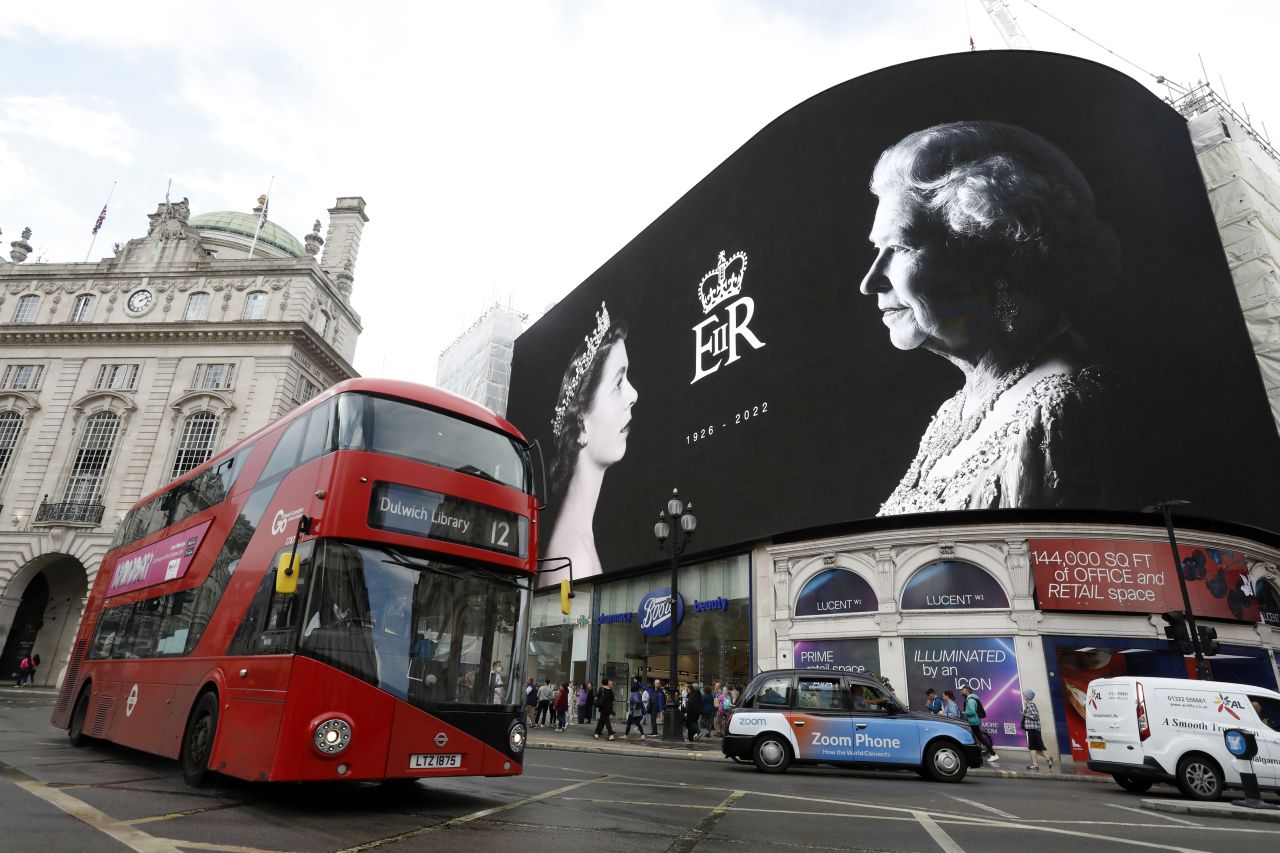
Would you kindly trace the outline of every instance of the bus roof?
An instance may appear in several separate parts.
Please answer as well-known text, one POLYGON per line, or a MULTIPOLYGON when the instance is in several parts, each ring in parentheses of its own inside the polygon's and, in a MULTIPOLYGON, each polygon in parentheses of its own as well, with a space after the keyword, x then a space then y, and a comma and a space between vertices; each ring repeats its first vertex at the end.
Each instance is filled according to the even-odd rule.
POLYGON ((376 394, 404 399, 449 412, 508 434, 527 445, 527 440, 519 430, 504 418, 472 400, 443 389, 400 380, 372 378, 353 378, 335 384, 308 401, 262 427, 178 478, 167 482, 135 503, 132 508, 142 505, 184 481, 194 478, 238 451, 268 431, 280 428, 340 393, 357 392, 376 394))

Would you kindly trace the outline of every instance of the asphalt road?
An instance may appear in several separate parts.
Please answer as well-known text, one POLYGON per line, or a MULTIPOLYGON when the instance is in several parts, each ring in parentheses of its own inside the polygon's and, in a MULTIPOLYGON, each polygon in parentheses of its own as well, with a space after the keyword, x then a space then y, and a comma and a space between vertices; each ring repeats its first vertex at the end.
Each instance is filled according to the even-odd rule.
MULTIPOLYGON (((1228 851, 1278 849, 1280 825, 1227 819, 1167 815, 1139 809, 1139 799, 1106 784, 972 777, 954 786, 927 782, 909 774, 851 772, 826 768, 802 768, 774 777, 726 762, 530 749, 524 776, 508 779, 445 779, 408 785, 258 785, 225 779, 199 791, 185 787, 176 763, 102 743, 76 751, 47 723, 54 696, 48 691, 0 687, 0 850, 46 853, 216 851, 259 853, 267 851, 519 851, 525 853, 616 850, 717 852, 854 850, 927 851, 1130 850, 1139 849, 1228 851)), ((1157 789, 1145 796, 1177 796, 1157 789)))

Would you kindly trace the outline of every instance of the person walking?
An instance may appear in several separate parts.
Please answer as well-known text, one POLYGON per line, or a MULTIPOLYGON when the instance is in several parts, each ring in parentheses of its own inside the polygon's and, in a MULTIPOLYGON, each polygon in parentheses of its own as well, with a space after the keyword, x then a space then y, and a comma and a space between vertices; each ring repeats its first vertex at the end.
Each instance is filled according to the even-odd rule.
POLYGON ((536 723, 538 727, 546 725, 550 725, 551 721, 550 717, 551 703, 554 697, 554 691, 550 684, 550 679, 545 679, 544 684, 538 688, 537 718, 536 723))
POLYGON ((644 708, 645 692, 639 680, 635 679, 632 683, 632 689, 628 698, 628 714, 624 735, 628 740, 633 724, 639 732, 642 742, 646 740, 644 729, 644 708))
POLYGON ((30 655, 26 655, 21 660, 18 671, 15 676, 15 687, 22 687, 28 679, 32 666, 32 659, 30 655))
POLYGON ((662 716, 665 710, 666 698, 661 687, 661 683, 659 679, 654 679, 650 691, 650 703, 651 721, 650 735, 656 737, 658 733, 657 728, 658 718, 662 716))
POLYGON ((593 737, 599 741, 602 731, 608 731, 608 740, 616 740, 615 734, 611 724, 611 719, 616 699, 612 687, 612 680, 605 678, 597 692, 596 708, 600 714, 593 737))
POLYGON ((690 683, 687 699, 685 705, 685 714, 686 736, 689 743, 694 741, 701 735, 698 725, 704 702, 702 692, 696 683, 690 683))
POLYGON ((941 715, 948 718, 958 720, 963 719, 952 690, 944 690, 942 696, 942 706, 941 715))
POLYGON ((1047 754, 1042 735, 1040 717, 1037 705, 1034 701, 1035 693, 1030 689, 1022 691, 1023 704, 1021 715, 1022 725, 1026 734, 1030 760, 1030 764, 1025 767, 1029 770, 1036 771, 1040 770, 1036 759, 1038 755, 1046 760, 1048 769, 1052 772, 1054 763, 1052 757, 1047 754))
POLYGON ((730 687, 726 686, 717 697, 716 704, 716 728, 719 735, 723 738, 728 730, 728 723, 730 712, 733 706, 730 687))
POLYGON ((566 729, 569 689, 568 684, 561 684, 553 700, 553 707, 555 715, 555 730, 562 733, 566 729))
POLYGON ((974 735, 976 742, 980 744, 986 757, 993 762, 999 761, 999 757, 994 750, 994 746, 991 737, 983 730, 982 719, 987 715, 979 697, 967 685, 961 688, 961 692, 965 699, 963 714, 966 721, 974 735))
POLYGON ((941 714, 943 707, 943 700, 936 692, 933 688, 928 688, 925 692, 925 709, 928 713, 935 714, 941 714))
POLYGON ((595 720, 596 701, 597 693, 592 683, 588 682, 586 685, 587 698, 586 707, 586 721, 589 723, 595 720))
POLYGON ((575 704, 577 712, 577 724, 585 724, 587 720, 587 703, 589 699, 588 689, 586 685, 580 685, 577 690, 575 698, 575 704))
POLYGON ((702 689, 703 698, 702 713, 700 717, 701 730, 703 735, 710 736, 714 734, 714 728, 717 696, 720 686, 718 682, 711 687, 702 689))
POLYGON ((533 677, 528 677, 524 690, 524 706, 526 721, 526 727, 532 729, 535 725, 535 718, 536 712, 538 691, 533 677))

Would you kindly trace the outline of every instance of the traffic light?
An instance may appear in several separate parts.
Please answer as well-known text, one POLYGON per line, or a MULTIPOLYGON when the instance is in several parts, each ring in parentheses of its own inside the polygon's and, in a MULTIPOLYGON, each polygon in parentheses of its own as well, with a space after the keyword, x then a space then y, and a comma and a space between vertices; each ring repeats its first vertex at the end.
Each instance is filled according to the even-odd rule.
POLYGON ((1176 653, 1182 655, 1187 655, 1193 653, 1193 647, 1187 627, 1185 615, 1182 611, 1173 611, 1162 615, 1162 619, 1166 622, 1164 633, 1170 644, 1171 649, 1176 653))
POLYGON ((1203 625, 1197 625, 1200 644, 1203 655, 1208 656, 1216 655, 1220 650, 1220 644, 1217 637, 1216 629, 1203 625))

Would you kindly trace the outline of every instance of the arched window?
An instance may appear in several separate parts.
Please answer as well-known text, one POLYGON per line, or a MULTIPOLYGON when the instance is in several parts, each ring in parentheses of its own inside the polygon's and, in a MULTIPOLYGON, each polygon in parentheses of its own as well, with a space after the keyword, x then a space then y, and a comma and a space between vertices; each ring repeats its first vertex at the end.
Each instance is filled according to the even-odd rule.
POLYGON ((189 295, 184 312, 183 320, 189 322, 203 321, 207 319, 210 297, 207 292, 196 292, 189 295))
POLYGON ((16 447, 17 441, 23 422, 23 416, 15 411, 0 412, 0 486, 4 485, 4 478, 11 458, 16 447))
POLYGON ((242 316, 243 320, 261 320, 266 318, 269 299, 269 294, 264 291, 251 291, 246 296, 242 316))
POLYGON ((795 616, 834 615, 850 613, 877 612, 878 600, 871 586, 860 575, 845 569, 835 568, 820 572, 809 580, 799 594, 795 608, 795 616))
POLYGON ((191 414, 184 423, 170 476, 172 480, 200 465, 211 456, 216 442, 217 432, 217 416, 208 410, 191 414))
POLYGON ((14 323, 34 323, 36 318, 40 297, 35 294, 29 294, 21 297, 18 301, 14 317, 14 323))
POLYGON ((115 412, 105 411, 92 415, 85 420, 79 445, 62 501, 66 503, 92 503, 100 498, 106 473, 117 441, 120 419, 115 412))
POLYGON ((93 294, 81 294, 76 297, 72 310, 71 319, 71 323, 86 323, 91 321, 94 298, 93 294))
POLYGON ((329 323, 330 318, 327 312, 321 310, 318 314, 315 323, 315 328, 318 334, 323 338, 325 338, 329 323))
POLYGON ((901 610, 943 610, 1009 608, 1007 594, 994 577, 977 565, 963 560, 944 560, 929 564, 917 570, 910 578, 902 590, 900 605, 901 610))

